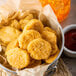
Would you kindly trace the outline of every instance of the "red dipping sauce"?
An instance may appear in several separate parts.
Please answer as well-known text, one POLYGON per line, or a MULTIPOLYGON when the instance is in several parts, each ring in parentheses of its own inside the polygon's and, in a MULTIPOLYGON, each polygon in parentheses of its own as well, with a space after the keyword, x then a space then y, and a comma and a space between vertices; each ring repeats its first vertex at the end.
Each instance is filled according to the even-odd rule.
POLYGON ((65 44, 66 48, 67 48, 73 51, 76 51, 76 29, 71 29, 73 30, 69 30, 69 31, 65 33, 65 44))

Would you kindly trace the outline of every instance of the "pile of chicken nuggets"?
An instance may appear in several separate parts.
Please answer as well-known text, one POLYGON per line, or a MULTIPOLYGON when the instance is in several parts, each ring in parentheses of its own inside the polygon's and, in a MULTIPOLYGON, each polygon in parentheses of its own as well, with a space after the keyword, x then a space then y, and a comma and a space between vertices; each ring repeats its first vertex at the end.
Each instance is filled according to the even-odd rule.
POLYGON ((8 19, 7 24, 2 24, 0 28, 0 44, 4 46, 6 46, 6 48, 5 52, 6 58, 9 64, 14 68, 19 69, 28 68, 32 68, 37 66, 43 64, 43 62, 47 64, 49 64, 53 62, 55 60, 59 53, 59 49, 57 45, 57 35, 55 31, 49 27, 46 26, 45 28, 43 24, 40 20, 34 18, 34 15, 30 13, 25 12, 21 15, 20 13, 17 13, 13 16, 8 19))

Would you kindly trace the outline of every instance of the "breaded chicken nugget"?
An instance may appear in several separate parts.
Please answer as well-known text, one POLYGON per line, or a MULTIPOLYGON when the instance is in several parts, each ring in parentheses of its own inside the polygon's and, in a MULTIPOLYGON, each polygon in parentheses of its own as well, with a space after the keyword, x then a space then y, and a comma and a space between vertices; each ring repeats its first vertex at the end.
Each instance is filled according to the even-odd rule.
POLYGON ((23 19, 22 18, 19 22, 21 26, 22 31, 26 25, 29 21, 30 20, 23 19))
POLYGON ((20 20, 19 22, 21 26, 22 31, 24 28, 31 19, 33 19, 33 15, 31 14, 29 14, 29 15, 25 17, 25 18, 20 20))
POLYGON ((29 20, 33 19, 33 14, 29 14, 29 15, 25 17, 25 20, 29 20))
POLYGON ((27 68, 31 68, 35 67, 39 65, 41 65, 41 60, 33 60, 33 58, 27 68))
POLYGON ((16 39, 21 33, 21 32, 14 28, 9 26, 5 27, 4 26, 1 30, 0 28, 0 39, 3 43, 7 44, 12 41, 16 39))
POLYGON ((17 69, 21 69, 28 66, 30 62, 30 58, 29 55, 26 50, 23 50, 19 48, 13 48, 15 49, 11 49, 8 51, 7 51, 6 55, 7 53, 7 60, 9 64, 13 67, 17 69))
POLYGON ((12 19, 10 26, 11 26, 17 29, 21 29, 21 25, 19 23, 15 18, 13 21, 12 19))
POLYGON ((52 32, 47 31, 43 31, 42 33, 42 37, 46 40, 50 42, 52 44, 56 44, 57 43, 57 39, 56 35, 52 32))
POLYGON ((51 46, 49 42, 45 41, 44 39, 38 38, 39 39, 34 39, 34 40, 30 42, 27 48, 27 49, 30 54, 30 55, 32 58, 37 60, 46 59, 50 56, 52 49, 51 51, 51 46))
POLYGON ((25 49, 27 49, 27 47, 30 41, 31 41, 37 38, 41 38, 41 37, 40 33, 34 30, 27 30, 27 31, 21 34, 18 39, 19 44, 20 48, 25 49))
POLYGON ((8 46, 4 43, 3 42, 0 38, 0 45, 7 47, 5 46, 8 46))
POLYGON ((18 40, 13 40, 15 41, 11 41, 7 46, 6 51, 10 50, 11 49, 15 48, 19 46, 18 40))
POLYGON ((40 23, 42 22, 36 19, 31 19, 33 20, 29 20, 31 21, 25 26, 24 31, 33 29, 41 33, 43 31, 43 27, 44 27, 42 23, 40 23))
POLYGON ((23 12, 23 11, 20 10, 19 13, 18 18, 19 20, 23 19, 29 15, 30 13, 28 10, 23 12))
POLYGON ((52 63, 57 57, 60 51, 58 50, 56 54, 52 55, 47 59, 44 61, 47 63, 52 63))
POLYGON ((51 45, 52 49, 52 51, 51 55, 54 55, 58 50, 58 46, 56 44, 52 44, 54 45, 51 45))
POLYGON ((49 27, 44 27, 44 31, 47 31, 55 33, 56 36, 56 32, 52 29, 49 27))

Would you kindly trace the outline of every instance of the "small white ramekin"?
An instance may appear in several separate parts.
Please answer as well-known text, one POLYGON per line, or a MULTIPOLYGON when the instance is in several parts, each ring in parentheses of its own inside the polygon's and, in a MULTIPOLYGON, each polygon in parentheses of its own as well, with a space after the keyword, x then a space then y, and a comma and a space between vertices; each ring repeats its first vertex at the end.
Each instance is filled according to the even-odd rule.
MULTIPOLYGON (((67 56, 72 57, 76 58, 74 57, 76 57, 76 52, 71 50, 66 47, 65 46, 64 44, 64 52, 67 56)), ((63 29, 64 34, 68 31, 72 29, 76 29, 76 24, 72 24, 67 26, 63 29)), ((65 42, 65 37, 64 40, 65 42)))

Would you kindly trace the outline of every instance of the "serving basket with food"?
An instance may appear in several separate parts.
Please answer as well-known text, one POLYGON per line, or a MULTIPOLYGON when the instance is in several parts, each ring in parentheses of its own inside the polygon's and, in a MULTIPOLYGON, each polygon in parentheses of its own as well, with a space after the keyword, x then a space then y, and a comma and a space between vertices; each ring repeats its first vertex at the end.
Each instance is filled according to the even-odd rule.
POLYGON ((0 25, 0 45, 1 49, 0 54, 1 61, 0 62, 1 63, 0 66, 1 68, 8 72, 8 76, 11 73, 20 75, 21 76, 48 76, 54 73, 55 72, 58 61, 62 53, 64 44, 64 38, 61 26, 60 25, 58 22, 56 17, 52 9, 49 5, 46 5, 43 9, 40 4, 41 3, 36 3, 38 4, 34 5, 34 1, 32 0, 31 3, 29 1, 31 0, 26 1, 28 0, 21 1, 23 0, 16 0, 20 2, 20 4, 15 4, 13 0, 8 0, 7 4, 6 5, 8 5, 5 9, 5 4, 4 6, 0 7, 1 11, 2 10, 0 14, 1 18, 0 25), (17 7, 14 9, 14 5, 15 7, 16 5, 17 7), (9 6, 11 7, 8 9, 6 8, 9 7, 9 6), (41 7, 38 9, 36 8, 41 7), (7 12, 6 13, 6 14, 3 13, 7 12), (10 5, 8 4, 12 4, 10 5), (25 1, 27 2, 24 2, 25 1))

